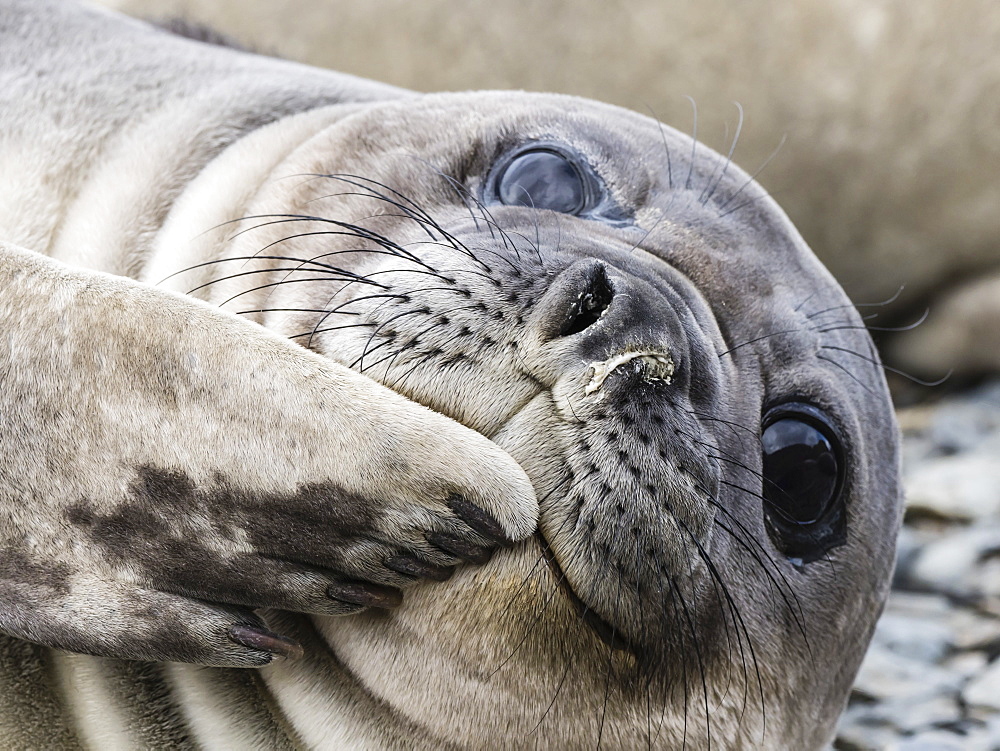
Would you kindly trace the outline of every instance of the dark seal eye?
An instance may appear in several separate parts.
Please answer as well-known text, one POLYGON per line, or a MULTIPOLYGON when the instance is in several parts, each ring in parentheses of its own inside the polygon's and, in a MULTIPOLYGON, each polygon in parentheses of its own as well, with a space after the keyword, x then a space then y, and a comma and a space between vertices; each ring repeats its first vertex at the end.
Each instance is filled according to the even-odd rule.
POLYGON ((551 150, 536 149, 523 152, 512 159, 499 176, 495 193, 502 204, 514 206, 524 206, 555 211, 568 214, 580 214, 587 204, 587 188, 581 171, 566 157, 551 150))
POLYGON ((766 479, 764 490, 765 497, 787 522, 802 525, 815 523, 823 514, 833 497, 836 489, 838 473, 838 462, 830 439, 811 424, 790 417, 778 420, 767 427, 762 433, 764 475, 766 479))
POLYGON ((844 455, 839 439, 829 420, 820 410, 806 404, 785 404, 771 411, 765 419, 761 437, 763 458, 763 495, 765 502, 765 514, 773 540, 787 556, 807 562, 817 559, 830 549, 844 542, 846 537, 841 489, 844 475, 844 455))

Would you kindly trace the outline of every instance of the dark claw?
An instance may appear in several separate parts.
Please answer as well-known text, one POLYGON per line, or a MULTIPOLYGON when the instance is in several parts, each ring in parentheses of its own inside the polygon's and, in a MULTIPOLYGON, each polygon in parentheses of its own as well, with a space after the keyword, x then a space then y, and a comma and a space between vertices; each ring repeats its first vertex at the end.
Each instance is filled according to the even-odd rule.
POLYGON ((506 535, 497 520, 487 512, 459 495, 453 494, 446 502, 447 506, 470 527, 479 534, 500 545, 510 546, 515 543, 506 535))
POLYGON ((298 643, 291 639, 258 627, 241 624, 236 624, 229 629, 228 635, 231 640, 241 645, 249 648, 267 652, 282 657, 293 659, 303 656, 303 649, 298 643))
POLYGON ((433 532, 426 535, 427 541, 446 552, 468 562, 481 565, 486 563, 492 558, 492 551, 446 533, 433 532))
POLYGON ((357 582, 337 582, 329 585, 327 592, 331 598, 347 603, 371 607, 390 608, 399 606, 402 602, 402 593, 395 588, 357 582))
POLYGON ((453 575, 453 568, 440 566, 406 555, 396 555, 386 560, 385 565, 390 569, 398 573, 418 578, 425 578, 437 581, 445 581, 453 575))

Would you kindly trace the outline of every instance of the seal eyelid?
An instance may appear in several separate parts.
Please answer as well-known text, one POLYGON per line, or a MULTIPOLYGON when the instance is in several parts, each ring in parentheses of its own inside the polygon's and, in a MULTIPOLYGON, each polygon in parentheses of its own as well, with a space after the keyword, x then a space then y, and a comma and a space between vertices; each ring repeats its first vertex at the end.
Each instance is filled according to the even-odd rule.
POLYGON ((484 202, 512 206, 549 210, 584 218, 601 220, 617 225, 623 224, 624 215, 615 206, 603 183, 584 156, 558 142, 534 141, 521 144, 508 151, 496 160, 484 184, 483 193, 484 202))
POLYGON ((772 541, 787 557, 806 563, 816 560, 830 550, 846 541, 844 486, 846 459, 840 437, 831 420, 821 409, 807 403, 789 402, 777 406, 768 411, 763 420, 761 433, 764 515, 772 541))
POLYGON ((591 180, 575 159, 551 148, 533 146, 518 151, 506 161, 494 177, 493 187, 497 199, 501 204, 539 209, 545 209, 573 215, 580 215, 592 201, 594 186, 589 184, 591 180))

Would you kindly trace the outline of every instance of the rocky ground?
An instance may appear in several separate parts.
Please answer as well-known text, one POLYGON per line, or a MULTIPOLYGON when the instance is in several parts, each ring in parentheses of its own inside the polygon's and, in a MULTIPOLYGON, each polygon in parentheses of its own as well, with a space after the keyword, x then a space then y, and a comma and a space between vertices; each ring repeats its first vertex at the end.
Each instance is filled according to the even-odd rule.
POLYGON ((842 751, 882 749, 897 751, 1000 751, 1000 384, 999 380, 962 395, 941 400, 934 405, 905 408, 898 413, 904 438, 904 479, 908 501, 893 591, 859 675, 833 747, 842 751))

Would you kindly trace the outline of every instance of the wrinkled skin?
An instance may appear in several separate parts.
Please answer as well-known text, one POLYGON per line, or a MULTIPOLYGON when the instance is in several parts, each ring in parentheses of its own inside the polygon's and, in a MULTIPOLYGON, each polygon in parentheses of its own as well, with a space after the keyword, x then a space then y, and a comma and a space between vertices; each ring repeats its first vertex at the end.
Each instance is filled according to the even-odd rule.
MULTIPOLYGON (((294 115, 249 132, 193 170, 173 148, 148 154, 136 144, 182 136, 159 110, 100 160, 84 191, 59 210, 94 223, 88 237, 112 238, 99 246, 61 236, 37 249, 68 262, 160 282, 242 315, 489 438, 525 470, 540 504, 538 530, 528 541, 500 552, 484 568, 460 568, 446 584, 411 586, 401 607, 336 618, 267 610, 267 625, 303 644, 304 658, 271 664, 251 686, 235 672, 174 665, 145 668, 82 657, 50 658, 63 685, 88 686, 162 681, 173 692, 128 731, 141 740, 169 738, 155 718, 179 712, 189 736, 217 744, 238 737, 269 746, 287 729, 305 746, 633 747, 818 748, 828 741, 887 592, 899 515, 897 436, 884 381, 859 316, 771 199, 725 158, 640 115, 569 97, 496 93, 411 96, 377 90, 378 103, 349 104, 351 80, 314 72, 300 90, 320 91, 294 115), (846 538, 810 563, 786 557, 764 519, 760 436, 762 417, 772 405, 793 400, 822 408, 841 437, 846 538), (496 203, 493 168, 513 147, 532 142, 554 143, 577 155, 600 179, 602 207, 587 217, 496 203), (149 181, 103 182, 100 167, 112 158, 137 160, 139 175, 190 175, 173 196, 149 181), (94 185, 117 191, 115 206, 145 207, 146 213, 97 212, 94 185), (138 237, 132 229, 146 221, 153 231, 138 237)), ((204 63, 182 89, 266 69, 279 88, 299 74, 258 58, 157 37, 131 27, 116 30, 154 46, 166 81, 176 58, 204 63)), ((115 733, 118 725, 83 720, 80 699, 67 701, 63 721, 87 743, 115 733)), ((135 708, 126 697, 105 691, 124 717, 135 708)), ((249 109, 276 96, 266 91, 245 95, 249 109)))

